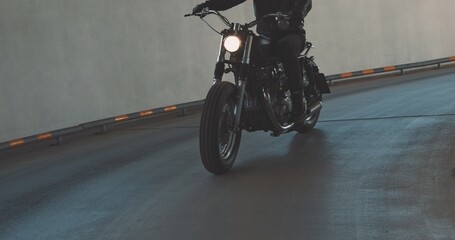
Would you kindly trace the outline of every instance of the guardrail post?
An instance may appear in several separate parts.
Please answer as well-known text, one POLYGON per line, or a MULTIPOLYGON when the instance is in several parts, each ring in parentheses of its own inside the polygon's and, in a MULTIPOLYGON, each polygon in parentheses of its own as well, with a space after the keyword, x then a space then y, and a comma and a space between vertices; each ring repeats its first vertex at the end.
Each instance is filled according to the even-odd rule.
POLYGON ((99 134, 103 134, 107 133, 107 125, 105 124, 100 126, 101 132, 99 132, 99 134))
POLYGON ((183 117, 187 115, 188 113, 188 109, 186 108, 184 108, 180 111, 182 112, 177 116, 182 117, 183 117))
POLYGON ((61 146, 63 143, 63 137, 61 136, 57 136, 55 139, 55 143, 53 144, 50 145, 52 146, 61 146))

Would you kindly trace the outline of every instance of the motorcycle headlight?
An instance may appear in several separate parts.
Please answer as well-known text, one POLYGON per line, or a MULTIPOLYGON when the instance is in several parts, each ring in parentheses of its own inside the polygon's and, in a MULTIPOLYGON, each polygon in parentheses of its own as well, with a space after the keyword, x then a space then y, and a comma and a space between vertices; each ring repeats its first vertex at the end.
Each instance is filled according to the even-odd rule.
POLYGON ((241 40, 236 36, 229 36, 225 38, 224 42, 224 46, 226 50, 232 53, 238 51, 240 48, 241 44, 241 40))

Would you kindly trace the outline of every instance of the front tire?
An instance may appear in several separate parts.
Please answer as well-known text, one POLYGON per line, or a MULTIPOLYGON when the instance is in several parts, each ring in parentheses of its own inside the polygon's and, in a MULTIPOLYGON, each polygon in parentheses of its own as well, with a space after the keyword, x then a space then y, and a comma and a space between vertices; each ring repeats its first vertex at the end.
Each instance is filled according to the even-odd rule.
POLYGON ((235 85, 229 82, 220 82, 213 85, 210 90, 205 101, 201 117, 200 128, 200 134, 199 139, 201 159, 206 170, 214 174, 218 175, 226 173, 231 169, 237 155, 241 138, 241 129, 234 129, 235 123, 236 101, 236 89, 235 85))

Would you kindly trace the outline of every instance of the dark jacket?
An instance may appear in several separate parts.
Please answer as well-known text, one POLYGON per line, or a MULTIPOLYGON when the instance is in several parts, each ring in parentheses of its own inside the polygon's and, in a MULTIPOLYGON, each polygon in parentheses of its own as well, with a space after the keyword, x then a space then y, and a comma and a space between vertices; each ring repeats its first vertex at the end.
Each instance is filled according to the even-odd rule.
MULTIPOLYGON (((305 17, 311 9, 312 5, 312 0, 254 0, 254 7, 255 15, 257 19, 267 14, 279 12, 286 13, 292 11, 291 26, 287 32, 295 32, 303 29, 303 21, 305 17)), ((257 27, 257 32, 260 34, 265 35, 270 37, 283 35, 287 33, 278 29, 274 20, 272 19, 268 19, 270 20, 259 23, 257 27)), ((229 9, 246 1, 247 0, 208 0, 203 4, 213 10, 221 11, 229 9)))

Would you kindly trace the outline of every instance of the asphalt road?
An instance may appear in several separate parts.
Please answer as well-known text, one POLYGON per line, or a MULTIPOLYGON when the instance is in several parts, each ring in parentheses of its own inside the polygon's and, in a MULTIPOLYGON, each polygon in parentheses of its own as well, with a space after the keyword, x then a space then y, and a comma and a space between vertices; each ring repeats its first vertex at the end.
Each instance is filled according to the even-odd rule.
POLYGON ((199 158, 198 141, 198 126, 200 115, 196 113, 185 117, 169 117, 144 121, 139 124, 118 126, 106 134, 74 137, 61 146, 47 147, 48 143, 24 147, 13 151, 0 153, 0 239, 262 239, 455 239, 455 176, 455 152, 453 146, 455 142, 455 71, 454 68, 379 79, 338 84, 332 88, 333 94, 326 97, 320 120, 313 131, 303 134, 292 133, 275 138, 264 132, 244 133, 237 160, 230 174, 214 176, 205 171, 199 158))

